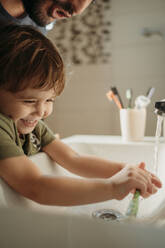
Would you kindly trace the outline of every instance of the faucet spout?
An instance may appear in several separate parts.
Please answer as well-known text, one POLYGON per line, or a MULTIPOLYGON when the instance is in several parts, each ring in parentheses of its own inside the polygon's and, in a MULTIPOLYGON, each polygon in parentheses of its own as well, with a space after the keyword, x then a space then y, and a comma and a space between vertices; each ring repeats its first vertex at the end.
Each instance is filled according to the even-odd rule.
POLYGON ((163 99, 163 100, 155 102, 155 113, 158 115, 165 116, 165 99, 163 99))

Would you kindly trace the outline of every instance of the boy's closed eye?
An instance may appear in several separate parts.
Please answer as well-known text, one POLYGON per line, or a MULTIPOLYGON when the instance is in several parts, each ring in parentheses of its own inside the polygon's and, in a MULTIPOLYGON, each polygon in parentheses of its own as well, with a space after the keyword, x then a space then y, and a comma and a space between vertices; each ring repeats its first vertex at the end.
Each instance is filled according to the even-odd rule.
POLYGON ((30 103, 28 104, 35 103, 37 102, 34 100, 23 100, 24 103, 30 103))
MULTIPOLYGON (((38 102, 37 100, 24 100, 22 101, 26 104, 34 104, 38 102)), ((56 100, 53 98, 49 99, 47 99, 46 102, 54 102, 56 100)))
POLYGON ((47 99, 47 102, 54 102, 56 100, 53 98, 51 99, 47 99))

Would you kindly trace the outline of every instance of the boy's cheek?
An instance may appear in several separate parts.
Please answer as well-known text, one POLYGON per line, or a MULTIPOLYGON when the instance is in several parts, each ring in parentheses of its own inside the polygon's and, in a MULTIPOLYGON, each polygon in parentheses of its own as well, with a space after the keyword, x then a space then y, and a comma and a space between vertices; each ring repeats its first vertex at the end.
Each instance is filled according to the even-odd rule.
POLYGON ((44 115, 44 118, 46 118, 52 114, 53 110, 53 103, 52 106, 49 106, 46 111, 44 115))

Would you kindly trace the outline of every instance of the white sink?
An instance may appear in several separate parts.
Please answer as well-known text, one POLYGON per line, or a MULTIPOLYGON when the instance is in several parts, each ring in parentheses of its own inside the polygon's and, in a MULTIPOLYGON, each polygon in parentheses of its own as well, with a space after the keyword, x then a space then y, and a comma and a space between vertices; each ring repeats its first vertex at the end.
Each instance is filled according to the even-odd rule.
MULTIPOLYGON (((77 135, 64 139, 64 142, 71 146, 75 150, 81 154, 95 155, 107 159, 117 161, 125 162, 135 164, 143 161, 146 163, 147 169, 153 172, 154 160, 154 155, 155 139, 152 137, 146 137, 143 142, 122 142, 121 137, 117 136, 99 136, 77 135)), ((157 223, 162 224, 165 220, 165 214, 163 214, 165 211, 165 147, 165 143, 162 139, 159 145, 158 164, 158 175, 162 182, 164 186, 155 194, 146 200, 141 198, 138 212, 137 221, 157 223)), ((127 209, 130 201, 132 198, 132 194, 130 194, 123 201, 112 200, 105 202, 83 206, 73 207, 69 210, 78 215, 87 215, 91 218, 93 211, 101 209, 112 209, 119 212, 123 215, 125 215, 127 209)))
MULTIPOLYGON (((151 172, 153 169, 154 147, 154 138, 146 138, 143 142, 123 143, 120 137, 112 136, 95 136, 77 135, 64 139, 63 141, 81 154, 89 154, 116 161, 122 161, 134 164, 144 161, 151 172)), ((121 201, 113 200, 100 203, 73 207, 44 206, 24 198, 15 192, 0 179, 0 206, 12 207, 17 206, 38 211, 43 211, 49 213, 55 213, 68 215, 84 216, 90 219, 93 218, 92 215, 96 210, 105 209, 111 209, 119 212, 124 216, 125 214, 132 196, 131 194, 121 201)), ((141 199, 137 220, 144 222, 160 223, 163 225, 165 222, 165 213, 163 217, 165 210, 165 165, 165 145, 163 142, 159 145, 158 168, 158 175, 163 183, 162 189, 158 191, 158 193, 147 199, 141 199)), ((44 174, 53 174, 60 175, 75 176, 51 161, 43 152, 29 158, 41 169, 44 174)))
MULTIPOLYGON (((131 195, 121 201, 110 201, 83 206, 71 207, 61 207, 43 206, 26 199, 22 197, 7 186, 4 181, 0 179, 0 212, 1 216, 0 229, 0 241, 1 247, 37 247, 44 248, 48 246, 50 248, 56 247, 71 248, 82 248, 86 247, 105 248, 112 247, 121 248, 125 247, 130 248, 148 247, 153 248, 157 247, 164 248, 165 224, 165 165, 165 144, 161 143, 159 147, 158 173, 163 183, 163 187, 158 193, 146 200, 141 200, 140 204, 140 208, 137 220, 132 223, 118 222, 97 220, 91 216, 95 210, 104 209, 112 209, 120 212, 123 216, 127 209, 131 195)), ((75 136, 64 139, 64 142, 81 154, 92 154, 112 160, 123 161, 134 164, 142 161, 146 162, 148 169, 152 171, 153 167, 154 147, 154 138, 146 138, 144 142, 132 143, 122 143, 120 137, 108 136, 84 136, 75 136)), ((52 162, 43 152, 29 158, 38 165, 43 174, 51 174, 73 176, 73 175, 52 162)))

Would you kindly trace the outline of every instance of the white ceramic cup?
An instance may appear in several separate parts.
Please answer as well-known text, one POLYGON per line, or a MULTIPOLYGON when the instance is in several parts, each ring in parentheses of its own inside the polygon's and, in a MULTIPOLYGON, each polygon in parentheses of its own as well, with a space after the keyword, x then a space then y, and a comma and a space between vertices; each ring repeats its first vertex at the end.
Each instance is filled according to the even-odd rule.
POLYGON ((140 109, 121 109, 120 112, 120 121, 121 133, 123 141, 142 141, 144 137, 145 133, 146 121, 146 108, 142 108, 140 109))

